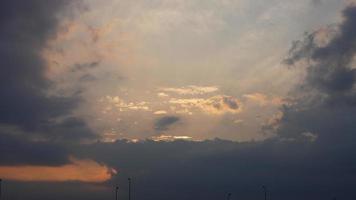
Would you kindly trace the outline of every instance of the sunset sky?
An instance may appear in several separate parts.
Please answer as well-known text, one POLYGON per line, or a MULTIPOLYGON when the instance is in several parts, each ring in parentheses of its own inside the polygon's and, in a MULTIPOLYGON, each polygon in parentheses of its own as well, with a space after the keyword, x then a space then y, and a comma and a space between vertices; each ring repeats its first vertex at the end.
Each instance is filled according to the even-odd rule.
POLYGON ((133 200, 201 200, 226 199, 229 192, 232 199, 258 200, 264 198, 262 185, 267 186, 269 199, 356 199, 356 1, 350 0, 107 0, 6 0, 0 3, 0 177, 2 181, 2 199, 56 200, 115 199, 115 187, 119 186, 119 199, 128 199, 128 177, 132 178, 133 200))

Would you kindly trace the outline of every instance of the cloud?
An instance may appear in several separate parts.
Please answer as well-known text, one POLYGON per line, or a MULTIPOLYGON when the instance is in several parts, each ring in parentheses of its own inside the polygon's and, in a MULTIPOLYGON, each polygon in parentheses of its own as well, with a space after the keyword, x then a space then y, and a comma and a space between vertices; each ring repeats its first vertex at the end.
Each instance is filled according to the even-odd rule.
POLYGON ((13 128, 6 128, 9 130, 4 130, 4 127, 0 132, 0 165, 22 165, 26 164, 35 165, 41 165, 56 166, 65 164, 69 162, 68 157, 68 150, 64 148, 59 144, 54 142, 36 141, 32 141, 26 138, 26 134, 20 131, 13 128))
MULTIPOLYGON (((275 138, 261 142, 249 142, 241 143, 216 139, 198 142, 178 140, 172 142, 162 141, 157 142, 150 140, 133 143, 122 140, 111 143, 100 143, 83 146, 77 148, 79 155, 91 155, 94 159, 119 169, 120 173, 111 180, 114 184, 127 185, 127 177, 132 177, 135 189, 141 188, 135 193, 135 198, 164 199, 168 195, 172 200, 188 198, 199 199, 216 199, 230 192, 242 199, 258 199, 262 196, 261 185, 267 185, 270 194, 276 199, 289 199, 293 200, 302 199, 327 199, 334 196, 344 199, 351 199, 355 196, 353 180, 355 162, 351 153, 345 156, 343 152, 333 152, 322 150, 316 145, 318 139, 312 142, 307 138, 303 140, 285 141, 275 138), (114 156, 109 156, 112 152, 116 152, 114 156)), ((127 193, 122 193, 120 197, 126 199, 127 193)))
POLYGON ((164 135, 160 135, 158 136, 154 136, 151 138, 152 140, 157 142, 161 141, 170 142, 177 140, 192 140, 193 138, 189 136, 180 136, 164 135))
POLYGON ((15 181, 46 182, 64 182, 69 181, 92 182, 103 182, 109 180, 116 171, 108 167, 91 160, 78 160, 71 157, 71 163, 61 166, 49 167, 51 166, 32 166, 28 165, 22 166, 0 166, 0 175, 3 179, 15 181))
MULTIPOLYGON (((26 134, 29 128, 23 128, 21 120, 10 123, 20 130, 0 135, 1 160, 5 163, 16 163, 17 167, 3 168, 3 175, 12 180, 35 180, 32 175, 41 180, 55 179, 61 181, 67 180, 76 181, 101 180, 106 190, 97 190, 94 183, 89 190, 83 190, 83 185, 73 188, 71 183, 60 185, 29 183, 10 183, 13 196, 25 194, 27 199, 46 199, 49 195, 54 199, 111 199, 113 194, 112 186, 118 184, 125 191, 127 186, 127 177, 132 177, 135 198, 140 199, 178 199, 218 199, 230 192, 242 199, 258 199, 262 196, 261 185, 267 185, 269 193, 276 199, 328 199, 334 197, 342 199, 355 199, 354 185, 355 169, 355 128, 356 110, 354 106, 354 83, 351 57, 354 57, 354 34, 346 34, 354 29, 354 7, 348 7, 344 13, 345 20, 339 26, 339 33, 322 45, 315 45, 309 41, 292 50, 290 64, 302 61, 307 72, 304 82, 290 93, 296 101, 289 105, 283 105, 281 114, 272 119, 270 123, 278 134, 274 137, 263 141, 239 142, 225 141, 218 139, 198 142, 192 141, 146 141, 130 142, 126 140, 119 140, 111 143, 69 144, 66 149, 61 148, 63 144, 54 139, 53 143, 46 141, 42 144, 43 134, 49 135, 56 133, 54 138, 62 137, 62 133, 71 137, 70 129, 81 134, 86 133, 78 130, 83 124, 80 119, 67 117, 68 111, 75 107, 76 99, 68 98, 74 105, 48 122, 38 123, 32 129, 39 133, 26 134), (77 162, 67 161, 65 155, 69 155, 64 149, 81 159, 77 162), (119 174, 111 176, 108 165, 120 170, 119 174), (25 163, 36 166, 29 168, 22 168, 25 163), (58 174, 72 175, 58 178, 58 174), (64 128, 64 130, 52 125, 52 123, 64 128), (23 170, 29 173, 22 177, 23 170), (42 171, 48 173, 44 179, 42 171), (83 158, 90 159, 82 163, 83 158), (93 165, 95 170, 91 171, 93 165)), ((241 104, 238 99, 230 96, 217 95, 209 98, 172 98, 170 103, 187 110, 195 109, 212 114, 237 113, 241 112, 241 104)), ((176 116, 168 116, 162 118, 158 118, 154 127, 158 130, 167 130, 182 120, 176 116)), ((36 123, 48 118, 38 113, 36 123)), ((126 193, 120 191, 120 199, 127 199, 126 193)), ((180 136, 167 136, 168 140, 180 136)), ((46 91, 46 87, 38 87, 46 91)), ((39 95, 45 99, 50 97, 39 95)), ((34 110, 41 109, 38 105, 34 110)), ((125 106, 131 105, 126 102, 125 106)))
POLYGON ((242 96, 249 100, 257 103, 261 106, 271 105, 275 105, 279 106, 285 104, 286 102, 285 100, 279 97, 270 97, 264 94, 260 93, 254 93, 250 94, 247 94, 242 96))
POLYGON ((75 116, 73 112, 81 101, 77 95, 67 96, 59 94, 53 94, 54 83, 46 77, 47 64, 42 57, 41 53, 51 38, 55 37, 58 30, 58 25, 64 16, 71 16, 80 5, 80 1, 70 1, 58 0, 49 2, 38 0, 20 1, 16 0, 4 2, 0 9, 0 66, 0 129, 2 148, 0 163, 26 162, 40 164, 46 163, 50 165, 61 164, 66 160, 64 155, 66 151, 60 143, 62 141, 68 141, 72 142, 87 139, 93 139, 97 137, 82 120, 75 116), (41 162, 39 157, 44 158, 41 162), (52 146, 54 142, 58 144, 52 146))
POLYGON ((109 106, 106 107, 105 110, 108 111, 112 110, 112 108, 110 105, 110 104, 114 106, 114 108, 118 109, 119 111, 138 110, 149 111, 150 109, 147 104, 149 104, 148 103, 144 101, 138 102, 127 102, 119 97, 117 96, 106 96, 106 97, 101 100, 101 101, 105 101, 109 103, 109 106))
POLYGON ((353 133, 356 129, 352 122, 356 120, 355 109, 356 111, 356 90, 355 86, 356 80, 356 72, 354 66, 354 60, 356 52, 356 34, 356 6, 351 5, 343 10, 343 21, 338 25, 332 28, 324 29, 323 32, 328 31, 337 33, 335 34, 330 34, 327 44, 322 44, 318 43, 319 31, 306 35, 305 39, 294 43, 286 62, 297 67, 304 67, 306 71, 304 82, 297 86, 292 95, 297 100, 291 105, 283 108, 283 117, 280 125, 279 132, 282 136, 295 138, 304 137, 302 133, 309 132, 318 134, 318 141, 323 142, 334 143, 335 137, 350 145, 354 134, 353 133))
POLYGON ((156 131, 165 131, 169 129, 173 124, 175 124, 180 121, 180 118, 175 116, 164 116, 166 117, 159 118, 155 123, 154 127, 156 131))
POLYGON ((165 93, 161 92, 160 92, 156 95, 159 97, 169 97, 169 95, 165 93))
POLYGON ((157 110, 159 111, 155 111, 154 114, 156 115, 160 115, 167 114, 167 111, 163 110, 157 110))
POLYGON ((205 87, 192 85, 191 86, 176 88, 160 88, 159 90, 163 92, 167 92, 174 93, 181 95, 199 95, 216 92, 217 91, 219 90, 218 87, 214 86, 209 86, 205 87))
POLYGON ((179 99, 172 98, 169 102, 171 104, 175 104, 180 106, 183 110, 186 109, 198 109, 208 114, 212 114, 217 115, 228 113, 239 113, 241 110, 241 102, 237 99, 233 97, 229 96, 222 95, 218 95, 206 99, 202 98, 179 99))

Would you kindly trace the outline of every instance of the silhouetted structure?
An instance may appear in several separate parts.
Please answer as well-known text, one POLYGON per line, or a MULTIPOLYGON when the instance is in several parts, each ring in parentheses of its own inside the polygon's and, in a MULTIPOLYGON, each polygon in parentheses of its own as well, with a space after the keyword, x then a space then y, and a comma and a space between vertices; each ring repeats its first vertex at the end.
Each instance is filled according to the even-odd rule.
POLYGON ((232 194, 230 193, 228 193, 227 196, 227 200, 230 200, 232 194))
POLYGON ((115 195, 115 200, 118 200, 118 191, 119 187, 117 185, 115 189, 115 193, 116 197, 115 195))
POLYGON ((0 198, 1 200, 2 192, 2 179, 0 179, 0 198))
POLYGON ((267 190, 266 186, 263 185, 262 187, 264 191, 264 200, 267 200, 267 190))
POLYGON ((128 178, 128 182, 129 186, 128 191, 128 200, 131 200, 131 178, 128 178))

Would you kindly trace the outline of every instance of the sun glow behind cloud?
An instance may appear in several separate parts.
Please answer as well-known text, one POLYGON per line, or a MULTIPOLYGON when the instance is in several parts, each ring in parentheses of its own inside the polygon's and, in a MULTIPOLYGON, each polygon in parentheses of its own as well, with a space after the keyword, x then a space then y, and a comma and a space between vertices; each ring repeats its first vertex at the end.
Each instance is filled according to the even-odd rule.
MULTIPOLYGON (((309 26, 320 26, 322 22, 313 21, 311 25, 295 23, 302 16, 309 16, 304 9, 305 5, 309 5, 309 0, 295 2, 275 1, 271 2, 231 1, 153 1, 141 1, 137 2, 110 0, 104 4, 95 0, 84 0, 89 6, 81 14, 60 22, 56 36, 50 39, 41 54, 47 65, 46 76, 56 83, 56 89, 53 93, 75 94, 85 99, 74 112, 86 121, 93 130, 101 135, 105 141, 114 141, 121 138, 146 139, 156 134, 152 128, 156 118, 167 115, 177 116, 182 119, 181 124, 174 130, 167 130, 170 135, 182 134, 207 139, 217 137, 235 140, 262 139, 260 128, 277 112, 279 107, 285 103, 287 92, 298 80, 298 76, 281 66, 280 62, 292 39, 297 37, 289 32, 297 30, 309 30, 309 26), (210 124, 203 128, 199 124, 210 124)), ((328 24, 333 16, 326 16, 328 24)))

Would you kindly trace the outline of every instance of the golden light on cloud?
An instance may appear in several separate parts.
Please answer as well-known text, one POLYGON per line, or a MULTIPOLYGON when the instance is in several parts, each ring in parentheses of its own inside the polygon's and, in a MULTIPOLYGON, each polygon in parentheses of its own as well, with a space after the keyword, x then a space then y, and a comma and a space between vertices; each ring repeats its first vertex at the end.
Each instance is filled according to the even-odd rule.
POLYGON ((179 99, 174 98, 170 99, 169 103, 177 105, 184 109, 188 112, 190 108, 191 109, 197 108, 204 112, 208 114, 219 115, 227 113, 237 114, 237 113, 241 112, 242 108, 242 103, 237 99, 233 97, 224 95, 217 95, 206 99, 202 98, 179 99))
POLYGON ((166 141, 166 142, 178 140, 193 140, 193 138, 189 136, 180 136, 164 135, 160 135, 158 136, 153 136, 151 139, 157 142, 160 141, 166 141))
POLYGON ((175 93, 181 95, 200 95, 204 94, 211 93, 218 91, 220 89, 216 86, 204 86, 206 87, 191 85, 190 86, 178 88, 161 88, 160 90, 164 92, 168 92, 175 93))
POLYGON ((79 160, 71 158, 72 163, 65 165, 56 167, 48 166, 0 166, 0 176, 4 179, 18 181, 29 181, 62 182, 69 181, 92 182, 103 182, 108 180, 118 172, 114 169, 98 163, 92 160, 79 160))
POLYGON ((167 111, 163 110, 157 110, 159 111, 155 111, 154 114, 157 115, 162 115, 167 114, 167 111))
POLYGON ((282 105, 286 103, 286 100, 280 97, 271 97, 261 93, 254 93, 252 94, 245 94, 244 97, 249 100, 257 103, 261 106, 272 105, 278 105, 276 106, 282 105))

